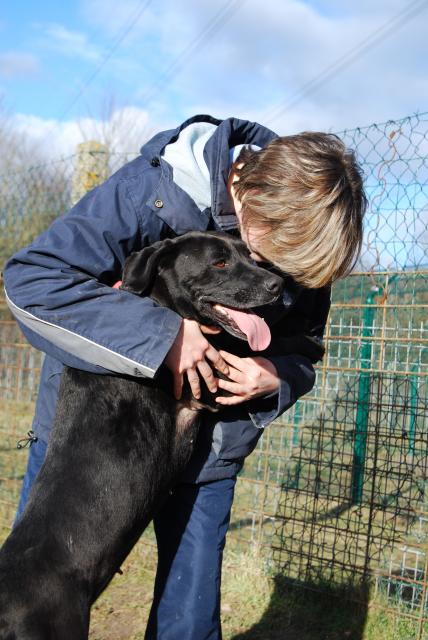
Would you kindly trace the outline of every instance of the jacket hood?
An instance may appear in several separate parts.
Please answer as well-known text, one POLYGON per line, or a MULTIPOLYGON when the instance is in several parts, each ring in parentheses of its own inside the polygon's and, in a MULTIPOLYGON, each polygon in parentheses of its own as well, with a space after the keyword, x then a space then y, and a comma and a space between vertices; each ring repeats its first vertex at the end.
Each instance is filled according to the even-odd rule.
POLYGON ((174 182, 188 194, 205 217, 211 215, 216 229, 228 231, 238 225, 232 202, 227 191, 227 184, 231 163, 231 149, 239 145, 256 145, 261 148, 278 136, 272 131, 256 123, 231 117, 222 121, 207 115, 199 115, 186 120, 179 128, 160 133, 145 145, 144 150, 151 146, 154 153, 160 154, 172 169, 174 182))

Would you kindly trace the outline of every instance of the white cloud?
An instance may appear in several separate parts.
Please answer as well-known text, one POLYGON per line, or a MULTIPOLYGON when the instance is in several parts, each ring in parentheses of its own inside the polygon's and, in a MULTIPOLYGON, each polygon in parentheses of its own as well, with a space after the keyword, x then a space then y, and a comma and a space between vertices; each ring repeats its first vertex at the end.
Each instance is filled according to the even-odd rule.
MULTIPOLYGON (((401 116, 428 108, 428 86, 426 82, 425 63, 428 53, 425 32, 426 14, 421 13, 368 51, 357 52, 356 59, 307 93, 298 93, 311 81, 321 77, 324 70, 338 61, 369 34, 405 8, 401 0, 361 0, 357 5, 336 0, 321 0, 313 4, 299 0, 277 1, 244 0, 241 4, 213 3, 209 0, 164 0, 161 4, 154 2, 146 5, 137 0, 81 0, 82 31, 73 31, 62 25, 44 25, 45 45, 65 55, 91 62, 94 70, 107 51, 119 44, 99 75, 87 86, 79 99, 79 105, 93 101, 100 92, 100 83, 115 95, 127 96, 127 104, 150 114, 152 120, 164 120, 170 127, 196 112, 224 116, 232 115, 262 121, 282 134, 304 129, 325 129, 334 131, 401 116), (219 12, 227 5, 237 10, 218 21, 219 12)), ((80 71, 80 81, 87 74, 80 71)), ((63 103, 71 102, 68 95, 63 103)))
POLYGON ((12 119, 12 124, 16 131, 24 134, 30 145, 36 144, 39 154, 46 159, 53 159, 74 154, 79 143, 92 139, 102 142, 107 143, 111 151, 115 153, 138 153, 139 149, 157 128, 150 125, 147 112, 133 107, 127 107, 113 111, 108 120, 103 121, 99 119, 89 117, 62 122, 17 113, 12 119))
POLYGON ((19 77, 25 77, 34 75, 39 70, 39 64, 37 58, 32 54, 17 52, 8 52, 0 54, 0 76, 7 79, 19 77))
MULTIPOLYGON (((217 22, 215 18, 227 2, 214 5, 206 0, 183 0, 179 3, 166 0, 160 8, 156 2, 150 5, 132 31, 133 37, 121 45, 122 63, 130 53, 133 61, 141 61, 141 72, 135 83, 135 103, 153 113, 159 108, 185 117, 192 114, 191 105, 198 106, 197 111, 270 120, 273 108, 278 106, 269 125, 283 132, 290 132, 292 127, 334 130, 390 118, 425 109, 428 102, 428 87, 425 76, 425 61, 428 53, 423 12, 406 23, 398 21, 391 35, 379 34, 369 51, 357 47, 372 33, 406 8, 400 0, 379 0, 374 4, 364 0, 357 5, 331 0, 324 0, 315 5, 297 0, 282 3, 277 0, 245 0, 234 13, 217 22), (346 65, 324 78, 323 71, 342 60, 346 65), (321 77, 325 79, 306 94, 301 91, 308 83, 321 77), (346 54, 355 48, 355 59, 346 63, 346 54)), ((104 11, 100 11, 100 0, 86 0, 84 5, 87 17, 111 35, 116 33, 113 22, 113 0, 103 0, 104 11)), ((123 25, 138 5, 134 0, 127 0, 121 7, 120 19, 115 25, 123 25)))
MULTIPOLYGON (((160 22, 156 16, 156 3, 152 3, 151 7, 148 1, 144 3, 140 0, 122 0, 119 4, 114 0, 85 0, 81 2, 80 10, 83 20, 97 28, 101 28, 108 37, 116 37, 131 27, 128 39, 129 42, 136 38, 140 38, 142 34, 150 32, 157 34, 160 28, 160 22)), ((168 11, 169 7, 162 7, 161 10, 165 16, 168 11)))
POLYGON ((42 45, 46 48, 53 50, 65 56, 73 58, 78 58, 93 62, 98 62, 101 57, 101 53, 98 47, 93 44, 85 33, 71 30, 60 24, 52 24, 38 25, 38 28, 42 31, 43 37, 42 45))

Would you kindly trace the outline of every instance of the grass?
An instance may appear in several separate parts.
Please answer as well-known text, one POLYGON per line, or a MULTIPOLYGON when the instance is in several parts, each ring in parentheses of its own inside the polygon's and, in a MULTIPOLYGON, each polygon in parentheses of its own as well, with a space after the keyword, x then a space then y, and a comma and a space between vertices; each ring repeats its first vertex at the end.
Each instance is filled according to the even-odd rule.
MULTIPOLYGON (((284 576, 271 574, 266 569, 265 561, 255 550, 243 552, 226 547, 224 562, 221 612, 224 640, 416 640, 418 636, 418 621, 397 615, 404 612, 384 610, 382 602, 371 599, 368 592, 360 589, 357 593, 349 588, 328 589, 322 592, 304 589, 289 584, 284 576)), ((154 575, 154 555, 151 545, 145 544, 143 539, 132 552, 122 568, 123 574, 117 575, 93 608, 90 640, 143 640, 146 621, 149 613, 154 575)))
MULTIPOLYGON (((371 596, 369 589, 341 588, 325 587, 317 591, 290 584, 284 575, 278 574, 267 565, 266 554, 261 555, 251 542, 254 526, 250 518, 239 526, 235 517, 224 558, 221 614, 224 640, 417 640, 421 638, 416 611, 413 618, 408 616, 409 610, 394 608, 380 596, 371 596)), ((152 532, 148 530, 123 565, 123 575, 118 574, 92 608, 90 640, 143 640, 146 621, 150 610, 156 559, 152 532)), ((2 537, 6 536, 13 518, 26 462, 26 450, 16 451, 16 443, 31 427, 33 404, 7 401, 0 407, 0 524, 3 528, 2 537)), ((260 497, 258 489, 251 499, 250 486, 241 480, 237 496, 236 512, 250 512, 254 501, 260 497)))

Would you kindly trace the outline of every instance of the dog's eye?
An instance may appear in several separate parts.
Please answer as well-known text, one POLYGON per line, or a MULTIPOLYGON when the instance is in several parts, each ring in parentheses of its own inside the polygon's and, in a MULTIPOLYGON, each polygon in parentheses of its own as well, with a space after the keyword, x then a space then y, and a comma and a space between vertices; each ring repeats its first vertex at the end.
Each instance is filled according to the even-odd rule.
POLYGON ((225 268, 227 266, 227 262, 224 260, 217 260, 213 265, 214 267, 221 268, 225 268))

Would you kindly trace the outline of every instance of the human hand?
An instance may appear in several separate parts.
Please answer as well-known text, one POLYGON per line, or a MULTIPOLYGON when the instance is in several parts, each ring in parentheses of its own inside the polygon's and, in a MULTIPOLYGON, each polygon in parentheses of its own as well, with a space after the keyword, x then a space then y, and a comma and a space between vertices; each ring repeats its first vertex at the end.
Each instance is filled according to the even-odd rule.
POLYGON ((187 375, 193 396, 198 399, 201 397, 199 371, 209 390, 214 394, 217 390, 217 379, 214 375, 212 369, 208 363, 207 359, 220 371, 225 375, 229 376, 229 367, 214 347, 208 341, 202 333, 217 333, 218 329, 201 326, 195 321, 183 319, 180 329, 174 342, 165 359, 165 363, 172 373, 174 378, 174 395, 177 400, 181 398, 184 376, 187 375))
POLYGON ((228 391, 234 395, 228 397, 216 396, 216 403, 224 405, 236 405, 248 400, 267 395, 275 391, 279 390, 280 384, 277 369, 271 361, 262 357, 255 357, 241 358, 225 351, 221 350, 220 355, 229 365, 229 372, 228 376, 229 380, 218 379, 218 387, 228 391))

